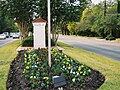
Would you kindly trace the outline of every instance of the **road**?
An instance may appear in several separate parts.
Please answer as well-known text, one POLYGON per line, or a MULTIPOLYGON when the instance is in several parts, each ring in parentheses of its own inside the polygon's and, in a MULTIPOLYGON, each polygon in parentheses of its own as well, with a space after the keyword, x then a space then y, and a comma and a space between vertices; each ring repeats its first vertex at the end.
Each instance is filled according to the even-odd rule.
POLYGON ((120 62, 120 43, 114 42, 106 41, 102 39, 88 38, 81 37, 67 36, 63 36, 61 35, 58 40, 58 41, 63 42, 70 45, 74 47, 77 47, 88 51, 93 52, 100 55, 110 58, 115 60, 119 60, 120 62))
POLYGON ((17 39, 8 38, 4 40, 0 40, 0 49, 2 47, 15 41, 17 39))

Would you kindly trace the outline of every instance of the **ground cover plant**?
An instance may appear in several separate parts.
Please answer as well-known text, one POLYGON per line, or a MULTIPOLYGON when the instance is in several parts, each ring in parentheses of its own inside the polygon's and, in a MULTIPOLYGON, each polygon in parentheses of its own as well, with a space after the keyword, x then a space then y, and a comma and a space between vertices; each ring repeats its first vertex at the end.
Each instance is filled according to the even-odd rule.
POLYGON ((51 52, 52 56, 52 64, 51 68, 49 67, 48 62, 48 53, 47 49, 43 49, 45 48, 36 50, 31 49, 22 51, 20 51, 18 55, 12 63, 10 69, 7 82, 7 90, 33 90, 57 90, 57 88, 54 88, 52 80, 53 75, 54 76, 64 76, 67 82, 67 85, 64 86, 64 90, 82 90, 80 89, 87 90, 95 90, 100 87, 100 86, 104 81, 105 80, 103 75, 102 75, 97 71, 90 68, 85 65, 80 63, 72 58, 68 56, 63 53, 59 52, 59 50, 54 49, 53 48, 51 52))

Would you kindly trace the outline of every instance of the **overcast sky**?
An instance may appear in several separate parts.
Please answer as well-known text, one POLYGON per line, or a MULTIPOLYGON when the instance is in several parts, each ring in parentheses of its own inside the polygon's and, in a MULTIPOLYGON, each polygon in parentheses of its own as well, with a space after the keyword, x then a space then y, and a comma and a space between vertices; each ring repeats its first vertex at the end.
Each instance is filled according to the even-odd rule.
POLYGON ((97 4, 101 1, 104 1, 102 0, 93 0, 91 1, 95 4, 97 4))
MULTIPOLYGON (((91 0, 94 4, 97 4, 101 1, 105 1, 104 0, 91 0)), ((106 0, 106 1, 110 1, 111 0, 106 0)), ((113 1, 115 0, 112 0, 113 1)))

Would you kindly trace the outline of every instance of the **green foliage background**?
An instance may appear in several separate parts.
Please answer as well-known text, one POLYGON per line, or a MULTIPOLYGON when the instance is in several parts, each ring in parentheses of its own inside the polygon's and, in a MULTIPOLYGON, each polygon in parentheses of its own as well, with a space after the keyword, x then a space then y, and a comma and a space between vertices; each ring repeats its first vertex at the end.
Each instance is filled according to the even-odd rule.
POLYGON ((105 10, 104 6, 104 2, 98 3, 100 4, 95 5, 91 8, 87 8, 83 11, 82 16, 80 19, 79 28, 79 33, 78 33, 79 35, 92 36, 98 36, 104 38, 111 35, 112 36, 117 38, 120 37, 120 27, 119 29, 120 23, 119 25, 120 21, 120 17, 117 12, 117 2, 108 1, 107 4, 106 13, 106 17, 104 14, 105 10))

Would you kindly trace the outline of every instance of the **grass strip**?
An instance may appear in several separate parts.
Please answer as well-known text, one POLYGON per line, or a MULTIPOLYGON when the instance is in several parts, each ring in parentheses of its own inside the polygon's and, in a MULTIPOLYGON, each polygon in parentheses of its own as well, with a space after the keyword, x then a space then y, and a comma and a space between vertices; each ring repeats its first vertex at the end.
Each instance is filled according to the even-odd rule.
POLYGON ((12 43, 1 48, 0 49, 0 90, 6 90, 6 82, 9 70, 9 67, 14 58, 16 57, 17 53, 16 49, 19 45, 20 43, 19 39, 18 41, 16 41, 12 43))
POLYGON ((66 44, 62 43, 63 42, 58 42, 57 45, 65 49, 63 52, 68 55, 84 64, 85 64, 90 67, 99 71, 104 75, 106 79, 105 82, 98 90, 119 90, 120 88, 120 61, 113 60, 99 55, 94 53, 83 50, 79 48, 75 48, 66 44))

